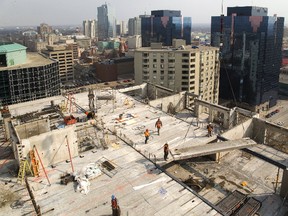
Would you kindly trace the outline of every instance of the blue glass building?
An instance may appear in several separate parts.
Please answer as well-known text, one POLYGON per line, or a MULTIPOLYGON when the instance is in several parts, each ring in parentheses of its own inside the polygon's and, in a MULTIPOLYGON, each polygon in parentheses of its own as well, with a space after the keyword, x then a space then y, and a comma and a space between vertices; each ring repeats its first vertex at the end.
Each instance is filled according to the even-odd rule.
POLYGON ((161 42, 165 46, 171 46, 173 39, 184 39, 186 42, 186 44, 191 44, 191 17, 183 17, 180 11, 164 10, 159 10, 155 11, 152 11, 150 17, 141 17, 141 26, 142 46, 146 47, 151 45, 151 43, 156 42, 161 42))
POLYGON ((220 77, 220 98, 225 99, 232 99, 252 110, 257 111, 266 110, 276 104, 278 97, 278 85, 282 54, 281 53, 284 23, 284 18, 275 16, 267 16, 268 12, 267 8, 247 6, 248 7, 232 7, 227 9, 227 16, 217 16, 211 18, 211 45, 220 47, 221 62, 220 77))

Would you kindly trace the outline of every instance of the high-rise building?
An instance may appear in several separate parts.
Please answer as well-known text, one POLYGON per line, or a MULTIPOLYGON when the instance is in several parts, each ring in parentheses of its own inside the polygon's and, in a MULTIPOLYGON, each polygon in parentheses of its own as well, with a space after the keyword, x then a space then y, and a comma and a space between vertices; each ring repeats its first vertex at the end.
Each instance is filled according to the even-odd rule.
POLYGON ((142 47, 142 40, 141 35, 133 35, 135 36, 131 36, 127 38, 128 48, 131 49, 136 49, 142 47))
POLYGON ((127 32, 126 28, 126 24, 125 21, 122 21, 116 24, 116 34, 120 36, 122 36, 126 34, 127 32))
POLYGON ((41 23, 40 26, 37 26, 37 31, 40 36, 40 38, 46 41, 47 40, 47 36, 53 32, 53 31, 52 27, 45 23, 41 23))
POLYGON ((47 46, 47 50, 42 50, 42 53, 46 54, 49 57, 53 59, 58 60, 59 64, 59 73, 61 82, 64 83, 68 81, 73 81, 74 79, 73 57, 73 50, 71 49, 67 49, 67 47, 63 45, 54 45, 50 46, 47 46))
POLYGON ((96 32, 97 32, 96 28, 97 30, 97 21, 95 20, 84 20, 83 23, 83 34, 88 37, 92 39, 96 37, 97 37, 96 32))
POLYGON ((103 5, 97 8, 98 14, 97 13, 98 23, 98 36, 99 40, 105 40, 110 37, 112 37, 112 38, 116 36, 116 23, 115 12, 113 8, 108 4, 103 4, 103 5))
POLYGON ((151 43, 156 42, 160 42, 164 44, 162 45, 168 46, 172 46, 172 39, 184 39, 186 42, 186 44, 191 44, 191 17, 183 17, 180 11, 168 10, 159 10, 155 11, 151 11, 151 16, 149 17, 145 16, 141 18, 141 26, 142 46, 150 46, 151 43))
POLYGON ((0 105, 9 105, 53 96, 60 95, 60 84, 58 63, 56 60, 50 59, 38 53, 26 53, 26 47, 19 44, 12 43, 10 44, 0 44, 0 105))
POLYGON ((128 21, 128 35, 131 36, 137 35, 141 35, 141 18, 139 17, 133 17, 135 18, 130 18, 128 21))
POLYGON ((259 113, 262 110, 266 110, 270 107, 276 104, 278 97, 278 92, 279 74, 281 63, 281 52, 283 33, 284 18, 275 16, 267 16, 268 12, 267 8, 249 6, 245 7, 228 7, 227 12, 227 16, 218 16, 212 17, 211 30, 211 45, 220 47, 221 56, 220 83, 220 98, 227 99, 236 100, 238 106, 243 106, 259 113))
POLYGON ((135 78, 135 84, 142 84, 143 82, 147 82, 160 85, 167 88, 171 89, 176 92, 186 91, 198 95, 200 99, 217 104, 218 102, 219 63, 219 48, 204 46, 197 47, 185 46, 185 40, 173 40, 173 48, 169 47, 163 47, 158 43, 152 43, 152 47, 143 47, 135 50, 134 58, 135 78))

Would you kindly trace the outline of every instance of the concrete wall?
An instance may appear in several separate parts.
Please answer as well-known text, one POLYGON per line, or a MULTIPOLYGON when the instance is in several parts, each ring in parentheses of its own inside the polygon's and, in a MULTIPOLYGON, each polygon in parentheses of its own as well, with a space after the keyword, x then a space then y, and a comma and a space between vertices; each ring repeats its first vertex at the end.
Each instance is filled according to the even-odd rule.
POLYGON ((7 66, 11 66, 25 63, 26 61, 26 48, 22 50, 13 51, 15 52, 10 52, 6 54, 7 62, 7 66))
POLYGON ((17 134, 20 139, 26 139, 30 137, 42 134, 50 131, 50 123, 49 119, 42 119, 36 121, 30 122, 20 125, 15 126, 15 130, 17 134))
POLYGON ((245 122, 231 129, 230 130, 223 133, 222 136, 228 139, 229 140, 239 139, 244 137, 248 137, 253 138, 253 119, 250 119, 245 122))
POLYGON ((147 97, 147 85, 145 82, 144 84, 135 86, 129 87, 123 89, 119 89, 118 91, 125 94, 127 92, 131 92, 131 91, 135 92, 135 94, 139 96, 143 99, 147 97))
POLYGON ((254 140, 259 143, 268 144, 266 141, 266 135, 267 131, 272 132, 273 132, 288 136, 288 129, 266 121, 256 118, 254 118, 253 121, 254 126, 253 137, 254 140))
POLYGON ((23 147, 23 155, 26 156, 28 155, 30 150, 32 150, 33 146, 35 145, 38 151, 42 161, 45 167, 59 162, 64 161, 69 159, 69 153, 67 145, 66 136, 68 140, 71 154, 72 158, 78 156, 78 146, 76 133, 74 132, 75 128, 74 129, 75 125, 60 129, 56 130, 36 136, 31 137, 27 139, 22 139, 21 143, 23 147))
POLYGON ((180 92, 180 93, 170 96, 158 99, 151 101, 149 101, 149 104, 150 106, 158 108, 165 112, 169 111, 168 110, 169 104, 172 103, 173 107, 175 107, 177 112, 178 111, 183 110, 185 107, 185 92, 180 92))
POLYGON ((253 135, 252 135, 254 140, 258 143, 263 143, 264 145, 265 141, 265 136, 266 132, 265 121, 262 120, 257 118, 254 118, 253 121, 254 128, 253 129, 253 135))

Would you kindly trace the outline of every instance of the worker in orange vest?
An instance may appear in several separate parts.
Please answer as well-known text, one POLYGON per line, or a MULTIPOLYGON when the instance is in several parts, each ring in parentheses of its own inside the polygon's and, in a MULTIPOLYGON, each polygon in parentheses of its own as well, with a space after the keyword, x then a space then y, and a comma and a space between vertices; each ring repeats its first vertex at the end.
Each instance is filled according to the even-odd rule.
POLYGON ((162 126, 162 121, 160 119, 159 117, 155 124, 156 129, 157 127, 158 135, 160 135, 160 129, 162 126))
POLYGON ((145 133, 144 131, 145 140, 145 144, 147 144, 150 134, 148 129, 146 129, 145 133))

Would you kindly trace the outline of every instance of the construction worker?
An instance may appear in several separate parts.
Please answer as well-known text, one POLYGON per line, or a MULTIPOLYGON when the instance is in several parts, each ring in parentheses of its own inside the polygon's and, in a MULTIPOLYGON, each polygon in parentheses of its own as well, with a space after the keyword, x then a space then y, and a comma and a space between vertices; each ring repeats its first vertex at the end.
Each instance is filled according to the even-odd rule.
POLYGON ((121 212, 120 207, 119 207, 117 198, 113 195, 112 194, 111 199, 112 215, 113 216, 120 216, 121 212))
POLYGON ((213 126, 211 123, 211 122, 207 125, 208 137, 211 137, 212 136, 213 126))
POLYGON ((170 150, 169 151, 169 147, 168 143, 165 143, 164 146, 164 160, 167 161, 169 152, 170 150))
POLYGON ((145 133, 144 131, 145 140, 145 144, 147 144, 150 134, 148 129, 146 129, 145 133))
POLYGON ((159 117, 155 124, 156 129, 157 127, 158 135, 160 135, 160 129, 162 126, 162 121, 160 119, 159 117))

